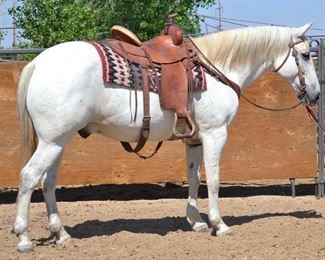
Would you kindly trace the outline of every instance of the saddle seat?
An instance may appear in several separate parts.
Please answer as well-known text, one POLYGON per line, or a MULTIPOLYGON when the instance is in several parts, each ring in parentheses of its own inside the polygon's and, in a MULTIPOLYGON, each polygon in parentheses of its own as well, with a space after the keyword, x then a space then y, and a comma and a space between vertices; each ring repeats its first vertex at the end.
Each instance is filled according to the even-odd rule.
POLYGON ((111 34, 113 39, 119 40, 123 42, 126 42, 133 45, 137 46, 141 46, 142 44, 141 40, 131 31, 124 27, 119 25, 114 25, 110 30, 111 34))
POLYGON ((135 61, 137 62, 142 59, 147 59, 148 55, 153 62, 159 64, 168 64, 177 62, 193 56, 193 48, 190 48, 187 43, 183 40, 182 30, 178 27, 174 25, 170 26, 158 36, 146 42, 142 43, 136 35, 127 29, 122 26, 115 25, 111 28, 112 38, 111 42, 115 49, 121 56, 125 56, 125 52, 128 55, 131 61, 135 61))

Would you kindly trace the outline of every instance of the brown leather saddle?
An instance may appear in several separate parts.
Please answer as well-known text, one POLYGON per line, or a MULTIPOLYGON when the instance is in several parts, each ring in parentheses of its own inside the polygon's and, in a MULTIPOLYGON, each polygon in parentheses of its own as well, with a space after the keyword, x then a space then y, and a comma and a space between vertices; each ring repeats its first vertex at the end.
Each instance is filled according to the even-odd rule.
MULTIPOLYGON (((143 43, 139 46, 137 41, 135 44, 130 43, 131 33, 122 37, 121 37, 120 33, 118 38, 129 39, 124 41, 113 39, 109 41, 110 47, 117 53, 128 61, 140 64, 142 68, 155 72, 157 68, 161 69, 161 82, 158 81, 158 76, 155 75, 149 80, 157 86, 162 108, 167 109, 175 110, 178 117, 186 117, 188 101, 188 86, 192 77, 190 74, 191 70, 194 66, 193 62, 197 53, 193 45, 188 41, 184 40, 181 34, 181 29, 172 24, 173 33, 174 32, 180 32, 176 34, 164 34, 158 36, 149 41, 143 43)), ((150 73, 145 73, 145 77, 150 77, 150 73)), ((113 32, 117 29, 113 27, 113 32)), ((114 32, 113 37, 117 35, 114 32)))
POLYGON ((125 28, 120 26, 115 26, 111 28, 112 37, 109 41, 109 46, 118 54, 130 63, 135 63, 140 64, 143 81, 143 87, 144 111, 143 124, 137 146, 133 149, 130 144, 125 142, 121 142, 126 151, 138 153, 142 149, 148 138, 150 129, 149 85, 153 84, 158 91, 162 108, 168 110, 174 110, 178 118, 185 120, 189 130, 182 133, 174 132, 174 137, 183 139, 192 137, 195 133, 195 125, 189 113, 189 96, 193 89, 192 78, 193 80, 192 70, 197 60, 197 52, 196 48, 191 41, 183 37, 183 32, 181 28, 174 24, 172 18, 169 18, 165 30, 158 36, 148 41, 143 43, 131 32, 125 28), (160 76, 157 75, 157 69, 162 72, 160 76))

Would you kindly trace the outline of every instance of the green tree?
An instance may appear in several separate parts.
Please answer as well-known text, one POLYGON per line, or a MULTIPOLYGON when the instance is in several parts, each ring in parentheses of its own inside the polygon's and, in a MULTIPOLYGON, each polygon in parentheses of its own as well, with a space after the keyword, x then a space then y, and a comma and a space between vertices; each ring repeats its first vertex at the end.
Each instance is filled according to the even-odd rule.
POLYGON ((190 33, 199 32, 199 19, 195 14, 199 7, 207 7, 212 5, 215 2, 211 0, 137 0, 130 1, 122 0, 112 0, 110 1, 100 0, 90 1, 100 9, 100 26, 103 33, 107 32, 109 28, 116 24, 122 25, 129 29, 138 35, 141 40, 147 40, 158 34, 165 26, 167 16, 173 13, 177 14, 175 20, 177 24, 183 27, 186 32, 190 33))
POLYGON ((27 41, 28 45, 34 47, 49 47, 64 41, 96 39, 107 37, 109 33, 109 28, 116 24, 122 25, 128 28, 138 35, 141 40, 147 40, 156 35, 164 28, 167 16, 172 13, 177 13, 176 22, 185 29, 186 32, 194 32, 198 31, 199 20, 194 14, 200 6, 205 7, 210 5, 215 1, 209 0, 136 0, 131 1, 127 0, 32 0, 19 0, 17 7, 9 10, 15 22, 16 26, 23 29, 20 34, 20 38, 27 41))
POLYGON ((9 12, 13 17, 16 26, 23 29, 20 33, 20 38, 29 41, 29 46, 36 47, 49 47, 62 42, 74 40, 84 40, 96 38, 98 33, 97 20, 99 12, 93 5, 81 0, 20 0, 19 3, 15 9, 9 9, 9 12))

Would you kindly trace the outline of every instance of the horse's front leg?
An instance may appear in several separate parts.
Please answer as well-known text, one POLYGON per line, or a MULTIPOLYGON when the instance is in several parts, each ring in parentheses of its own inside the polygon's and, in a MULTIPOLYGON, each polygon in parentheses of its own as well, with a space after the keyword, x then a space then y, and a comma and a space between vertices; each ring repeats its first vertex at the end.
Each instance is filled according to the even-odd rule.
POLYGON ((187 220, 192 227, 193 231, 204 232, 208 232, 209 230, 207 223, 204 222, 199 213, 197 200, 198 196, 198 191, 200 183, 200 166, 202 161, 203 153, 202 149, 202 145, 196 146, 192 146, 186 145, 187 169, 187 174, 189 186, 188 195, 188 201, 186 211, 187 216, 187 220))
POLYGON ((209 218, 210 224, 212 228, 212 235, 228 234, 231 232, 229 227, 223 222, 220 211, 219 204, 219 196, 220 174, 220 161, 222 152, 227 139, 227 128, 226 124, 221 127, 213 129, 209 129, 208 131, 200 132, 201 137, 203 145, 203 154, 205 166, 207 186, 208 188, 209 212, 209 218))
POLYGON ((60 219, 56 201, 56 195, 55 195, 57 176, 58 168, 60 164, 62 157, 62 151, 58 158, 50 170, 43 176, 42 181, 43 193, 46 204, 47 211, 48 215, 50 234, 51 232, 50 238, 55 237, 56 239, 56 244, 63 244, 67 240, 71 238, 69 234, 65 230, 62 224, 60 219))

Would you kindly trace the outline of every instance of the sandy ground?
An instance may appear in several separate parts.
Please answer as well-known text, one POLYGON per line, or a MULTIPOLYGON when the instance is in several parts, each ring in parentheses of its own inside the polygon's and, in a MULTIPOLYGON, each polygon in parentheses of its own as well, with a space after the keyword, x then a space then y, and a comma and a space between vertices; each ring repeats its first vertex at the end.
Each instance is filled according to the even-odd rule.
MULTIPOLYGON (((50 241, 45 241, 48 234, 45 206, 41 198, 40 192, 36 192, 30 211, 31 216, 29 229, 35 246, 34 251, 28 254, 19 254, 16 250, 17 239, 10 231, 13 220, 15 209, 14 201, 15 191, 0 192, 1 199, 0 214, 0 259, 287 259, 325 259, 325 199, 317 199, 312 195, 305 195, 294 198, 287 196, 278 196, 283 186, 263 189, 257 187, 254 197, 248 194, 251 190, 243 191, 241 197, 227 196, 227 194, 221 198, 221 207, 225 222, 232 227, 233 236, 212 237, 208 234, 192 232, 185 219, 186 193, 186 188, 175 188, 165 191, 163 187, 157 186, 107 186, 103 185, 95 188, 76 188, 58 190, 59 207, 63 222, 73 239, 63 246, 56 246, 50 241), (99 195, 107 189, 106 195, 99 195), (107 191, 111 189, 111 194, 107 191), (128 193, 126 197, 122 195, 128 193)), ((203 188, 199 202, 202 215, 207 220, 208 201, 206 197, 206 192, 203 188)), ((307 190, 303 187, 299 192, 307 190)))

